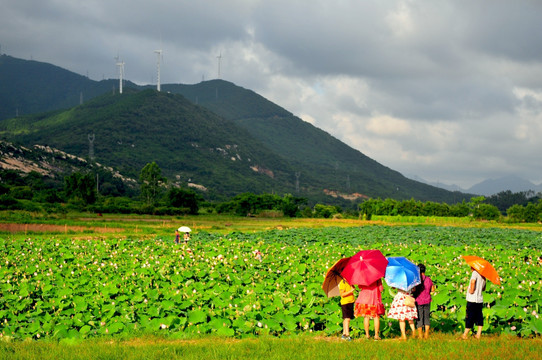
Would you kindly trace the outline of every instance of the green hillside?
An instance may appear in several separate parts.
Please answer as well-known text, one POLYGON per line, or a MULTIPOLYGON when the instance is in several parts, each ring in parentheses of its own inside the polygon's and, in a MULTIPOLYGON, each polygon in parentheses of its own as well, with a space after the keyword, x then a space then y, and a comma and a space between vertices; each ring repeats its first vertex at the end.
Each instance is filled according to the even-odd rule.
POLYGON ((424 201, 452 202, 461 201, 465 196, 457 192, 452 192, 408 179, 396 171, 382 165, 340 141, 324 131, 304 121, 252 91, 221 80, 214 80, 192 85, 180 85, 174 84, 162 85, 168 91, 179 93, 203 106, 243 127, 269 148, 289 160, 299 174, 300 187, 311 187, 310 179, 320 179, 324 184, 325 188, 347 194, 358 193, 372 197, 403 199, 415 198, 424 201))
POLYGON ((120 95, 111 90, 119 84, 114 80, 97 82, 49 64, 22 60, 3 55, 0 62, 0 137, 27 145, 49 144, 64 151, 80 156, 88 156, 89 134, 94 133, 96 160, 108 166, 113 166, 128 176, 135 176, 146 163, 155 161, 172 181, 191 182, 206 186, 209 198, 218 198, 248 191, 257 192, 293 193, 317 201, 327 202, 334 201, 330 196, 338 197, 335 202, 360 201, 368 197, 392 198, 400 200, 413 198, 418 200, 454 203, 471 197, 458 192, 452 192, 408 179, 397 172, 382 165, 254 92, 223 80, 205 81, 195 85, 163 84, 161 94, 149 86, 141 87, 128 82, 124 95, 120 95), (14 108, 19 109, 19 117, 13 120, 14 108), (79 105, 81 91, 85 94, 83 104, 79 105), (34 114, 38 115, 20 116, 26 113, 34 114))
POLYGON ((167 177, 182 184, 193 183, 207 187, 210 196, 218 198, 248 191, 255 192, 291 192, 295 189, 292 180, 293 170, 286 161, 267 149, 245 130, 207 110, 188 101, 183 96, 152 90, 132 91, 119 95, 107 94, 69 110, 0 121, 0 135, 7 140, 27 145, 36 144, 48 145, 81 157, 89 157, 89 134, 94 134, 94 151, 97 162, 114 167, 127 176, 136 177, 145 164, 155 161, 167 177))

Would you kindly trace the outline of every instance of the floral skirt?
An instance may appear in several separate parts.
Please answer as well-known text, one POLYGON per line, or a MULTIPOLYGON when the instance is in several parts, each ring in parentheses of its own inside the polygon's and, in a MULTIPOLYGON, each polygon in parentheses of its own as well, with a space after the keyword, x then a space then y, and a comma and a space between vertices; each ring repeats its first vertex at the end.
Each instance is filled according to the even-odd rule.
POLYGON ((383 304, 376 305, 372 305, 357 303, 355 303, 355 307, 354 312, 355 317, 363 317, 367 316, 373 318, 375 318, 381 315, 385 314, 385 312, 383 304))
POLYGON ((418 318, 417 310, 416 307, 411 308, 404 304, 405 294, 403 293, 398 293, 395 297, 388 312, 387 317, 392 319, 401 320, 414 320, 418 318))

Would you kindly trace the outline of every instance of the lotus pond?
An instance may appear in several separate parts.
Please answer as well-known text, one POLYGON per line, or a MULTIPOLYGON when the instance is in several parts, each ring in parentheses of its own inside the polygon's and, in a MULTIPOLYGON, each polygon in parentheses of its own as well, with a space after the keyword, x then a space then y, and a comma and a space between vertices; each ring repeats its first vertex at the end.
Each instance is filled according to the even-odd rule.
MULTIPOLYGON (((438 290, 433 295, 431 319, 433 330, 444 333, 456 333, 464 330, 465 294, 471 271, 460 255, 478 255, 491 261, 502 278, 502 286, 489 283, 483 297, 486 303, 484 333, 506 333, 525 337, 538 336, 542 331, 542 320, 539 316, 539 305, 542 301, 542 266, 536 261, 542 254, 542 233, 528 230, 415 226, 362 226, 364 227, 275 230, 252 233, 235 232, 225 235, 202 232, 194 234, 189 245, 175 245, 172 240, 104 237, 85 239, 39 236, 18 240, 5 237, 0 240, 0 336, 6 339, 44 338, 74 340, 100 336, 132 336, 143 333, 159 334, 171 338, 187 338, 205 336, 251 337, 266 333, 279 336, 304 333, 328 335, 340 334, 342 326, 339 298, 327 298, 320 287, 326 271, 336 260, 364 249, 379 249, 387 256, 404 256, 417 263, 424 263, 438 290), (254 255, 255 249, 264 253, 260 262, 254 255)), ((384 337, 394 337, 400 332, 397 322, 383 317, 381 332, 384 337)), ((383 301, 388 309, 394 294, 384 283, 383 301)), ((353 336, 364 326, 360 318, 352 321, 353 336)))

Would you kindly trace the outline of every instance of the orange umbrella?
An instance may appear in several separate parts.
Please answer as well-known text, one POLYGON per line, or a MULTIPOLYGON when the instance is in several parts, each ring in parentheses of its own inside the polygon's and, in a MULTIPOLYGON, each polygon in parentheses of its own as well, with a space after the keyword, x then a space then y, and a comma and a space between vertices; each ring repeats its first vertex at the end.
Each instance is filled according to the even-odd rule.
POLYGON ((350 257, 346 257, 348 258, 343 258, 337 261, 334 265, 329 268, 327 272, 323 283, 322 288, 328 297, 340 296, 339 288, 338 286, 342 278, 341 273, 344 268, 350 259, 350 257))
POLYGON ((486 260, 477 256, 462 256, 465 260, 469 266, 470 266, 475 270, 481 275, 497 285, 501 284, 499 275, 493 266, 486 260))

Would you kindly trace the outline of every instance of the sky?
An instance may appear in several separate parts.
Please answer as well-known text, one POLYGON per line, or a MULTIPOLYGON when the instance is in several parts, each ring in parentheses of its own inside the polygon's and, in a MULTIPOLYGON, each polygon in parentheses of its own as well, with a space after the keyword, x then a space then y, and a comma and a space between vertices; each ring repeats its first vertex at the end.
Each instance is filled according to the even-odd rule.
POLYGON ((124 62, 125 78, 139 84, 156 84, 158 55, 155 50, 162 50, 160 70, 161 84, 172 83, 194 84, 204 80, 220 78, 256 92, 382 164, 409 177, 417 176, 427 181, 457 185, 466 189, 484 180, 514 175, 539 185, 542 181, 542 1, 528 0, 333 0, 84 0, 0 0, 0 52, 15 57, 51 63, 95 80, 119 77, 115 57, 124 62))

